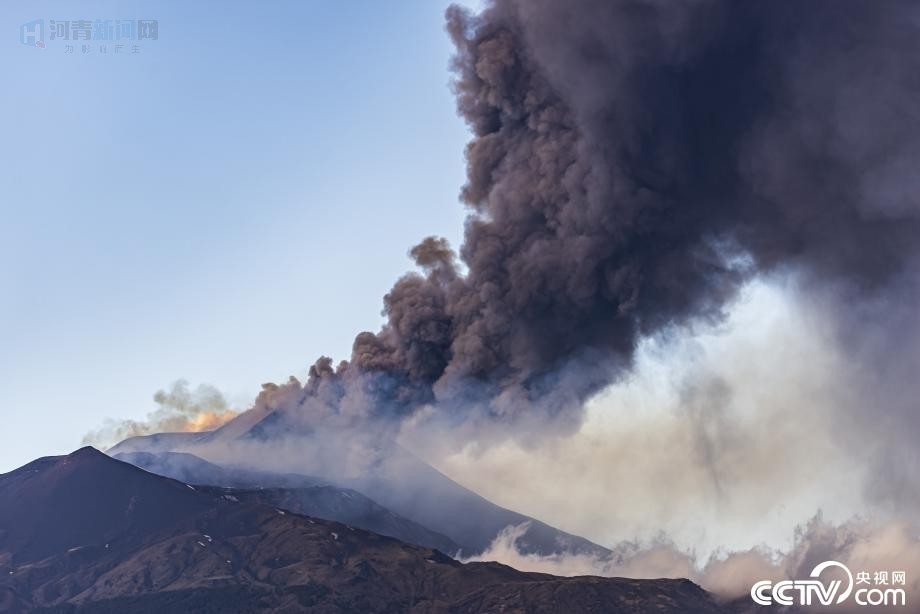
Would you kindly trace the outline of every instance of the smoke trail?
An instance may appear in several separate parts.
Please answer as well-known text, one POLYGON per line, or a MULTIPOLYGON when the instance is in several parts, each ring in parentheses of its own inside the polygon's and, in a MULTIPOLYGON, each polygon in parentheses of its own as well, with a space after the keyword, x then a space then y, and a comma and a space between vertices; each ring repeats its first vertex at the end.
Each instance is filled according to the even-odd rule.
POLYGON ((468 180, 461 193, 471 212, 459 254, 442 239, 428 238, 410 251, 420 271, 404 275, 383 299, 387 322, 378 333, 364 332, 356 337, 351 358, 333 369, 330 359, 321 358, 289 406, 312 419, 347 423, 402 418, 428 406, 437 420, 486 423, 494 433, 576 429, 585 399, 629 371, 640 338, 702 322, 718 321, 745 281, 763 273, 793 271, 817 292, 834 290, 833 314, 855 313, 867 299, 887 304, 890 288, 914 258, 920 232, 915 170, 920 152, 918 89, 920 7, 913 2, 848 0, 830 3, 622 0, 583 0, 575 2, 497 0, 477 16, 452 6, 446 24, 458 50, 453 64, 458 108, 474 134, 467 148, 468 180))
POLYGON ((100 428, 85 435, 82 443, 104 448, 130 437, 165 432, 197 432, 214 430, 237 416, 237 412, 230 408, 223 396, 217 389, 207 385, 200 385, 194 390, 190 390, 188 382, 183 380, 175 381, 169 391, 158 390, 152 398, 159 408, 148 414, 144 421, 126 420, 118 421, 110 420, 100 428))

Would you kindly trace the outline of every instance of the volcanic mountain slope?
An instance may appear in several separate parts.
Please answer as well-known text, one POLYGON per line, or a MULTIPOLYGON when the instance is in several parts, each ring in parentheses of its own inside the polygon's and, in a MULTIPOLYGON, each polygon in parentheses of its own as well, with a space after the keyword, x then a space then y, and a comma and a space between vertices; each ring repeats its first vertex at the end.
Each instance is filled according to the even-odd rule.
POLYGON ((109 452, 110 456, 157 474, 188 483, 236 488, 290 488, 295 489, 329 485, 328 481, 321 478, 299 474, 260 471, 226 466, 210 462, 192 454, 180 452, 109 452))
POLYGON ((224 487, 223 493, 244 501, 268 504, 306 515, 340 522, 415 544, 437 549, 448 554, 456 554, 462 548, 448 537, 430 530, 393 512, 353 489, 348 489, 325 483, 320 479, 301 475, 264 472, 224 467, 207 461, 188 453, 165 452, 161 453, 123 452, 113 457, 154 473, 192 484, 224 487))
POLYGON ((434 550, 412 545, 338 523, 309 518, 269 506, 235 501, 214 490, 200 489, 149 473, 85 447, 68 456, 39 459, 0 478, 0 612, 137 613, 230 612, 458 612, 676 612, 716 613, 725 611, 701 589, 687 580, 631 580, 588 577, 564 578, 522 572, 494 563, 462 564, 434 550))
POLYGON ((524 554, 550 555, 562 552, 605 558, 612 555, 611 551, 582 537, 568 533, 531 517, 499 506, 454 481, 417 457, 404 450, 397 450, 375 473, 343 482, 362 492, 395 512, 406 516, 432 530, 443 533, 467 548, 465 552, 481 553, 487 549, 499 533, 508 526, 528 523, 528 527, 514 545, 524 554))
MULTIPOLYGON (((499 506, 457 483, 403 448, 397 446, 361 477, 327 476, 330 482, 357 490, 386 508, 432 531, 446 536, 461 546, 464 554, 477 554, 486 550, 501 531, 510 525, 530 524, 516 545, 523 553, 547 555, 563 552, 605 557, 612 555, 609 550, 582 537, 571 534, 520 513, 499 506)), ((265 445, 265 453, 270 455, 273 446, 280 442, 289 443, 299 437, 303 438, 301 446, 308 447, 316 444, 310 437, 309 427, 283 409, 266 412, 249 410, 215 431, 204 433, 167 433, 129 438, 106 451, 114 456, 130 453, 188 452, 209 459, 214 451, 221 453, 241 442, 249 452, 265 445)), ((253 459, 236 458, 240 462, 253 459)))

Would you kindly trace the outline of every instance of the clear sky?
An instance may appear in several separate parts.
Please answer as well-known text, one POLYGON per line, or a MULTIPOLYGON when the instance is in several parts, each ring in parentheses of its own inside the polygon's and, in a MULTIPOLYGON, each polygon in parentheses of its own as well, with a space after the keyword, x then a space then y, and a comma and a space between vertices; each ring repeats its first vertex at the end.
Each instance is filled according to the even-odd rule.
POLYGON ((441 234, 458 243, 464 213, 456 198, 464 177, 463 148, 468 136, 449 89, 450 43, 442 25, 446 2, 431 0, 369 1, 157 2, 5 2, 0 5, 0 408, 0 473, 41 455, 67 453, 106 418, 141 418, 155 407, 151 394, 178 379, 218 386, 238 408, 253 398, 262 382, 301 376, 320 353, 346 358, 355 332, 379 326, 383 293, 410 265, 406 250, 425 235, 441 234), (159 37, 101 51, 97 39, 84 54, 81 44, 49 39, 50 20, 157 19, 159 37), (20 44, 20 24, 44 18, 44 49, 20 44))

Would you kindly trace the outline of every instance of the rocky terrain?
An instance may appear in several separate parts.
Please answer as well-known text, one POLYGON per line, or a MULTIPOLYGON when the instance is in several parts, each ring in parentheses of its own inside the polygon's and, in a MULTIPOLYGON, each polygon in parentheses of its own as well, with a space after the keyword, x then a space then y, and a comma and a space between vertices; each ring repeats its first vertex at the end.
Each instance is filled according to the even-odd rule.
POLYGON ((632 580, 589 577, 563 578, 519 571, 496 563, 463 564, 434 549, 409 544, 341 523, 313 518, 255 501, 241 500, 216 488, 201 488, 147 472, 85 447, 67 456, 39 459, 0 478, 0 612, 280 612, 455 612, 561 612, 697 612, 704 614, 725 611, 705 591, 687 580, 632 580))

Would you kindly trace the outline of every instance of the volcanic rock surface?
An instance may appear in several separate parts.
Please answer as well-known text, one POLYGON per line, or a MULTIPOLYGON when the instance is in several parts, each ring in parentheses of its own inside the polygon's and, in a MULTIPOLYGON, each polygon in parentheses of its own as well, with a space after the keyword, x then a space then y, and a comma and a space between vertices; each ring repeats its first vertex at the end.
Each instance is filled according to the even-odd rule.
POLYGON ((634 580, 590 577, 564 578, 518 571, 496 563, 461 563, 435 550, 405 543, 344 524, 311 518, 268 505, 240 500, 215 488, 201 488, 158 476, 85 447, 67 456, 41 458, 0 478, 0 612, 157 612, 453 612, 457 613, 698 612, 703 614, 725 612, 710 595, 688 580, 634 580))

